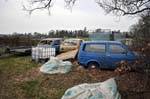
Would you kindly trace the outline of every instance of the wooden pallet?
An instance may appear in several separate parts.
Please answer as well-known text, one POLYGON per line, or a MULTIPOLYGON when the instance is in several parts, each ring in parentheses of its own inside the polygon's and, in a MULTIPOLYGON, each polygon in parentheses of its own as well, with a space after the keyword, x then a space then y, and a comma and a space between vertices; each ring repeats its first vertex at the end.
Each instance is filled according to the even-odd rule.
POLYGON ((62 60, 75 59, 78 52, 78 49, 70 51, 63 53, 62 53, 56 56, 58 59, 62 60))

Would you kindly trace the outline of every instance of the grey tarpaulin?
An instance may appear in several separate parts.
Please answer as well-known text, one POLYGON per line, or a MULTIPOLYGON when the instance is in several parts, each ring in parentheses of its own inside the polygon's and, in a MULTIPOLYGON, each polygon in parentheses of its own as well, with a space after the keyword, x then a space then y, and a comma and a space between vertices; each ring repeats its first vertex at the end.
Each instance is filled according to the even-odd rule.
POLYGON ((110 78, 112 79, 109 79, 103 82, 91 84, 86 84, 88 83, 78 85, 67 90, 63 96, 62 99, 121 99, 121 96, 117 90, 117 86, 115 81, 114 78, 110 78))
POLYGON ((54 57, 50 57, 50 60, 43 65, 41 66, 40 71, 44 73, 52 74, 59 73, 66 73, 70 71, 72 66, 72 63, 68 61, 64 61, 57 59, 59 58, 54 57))

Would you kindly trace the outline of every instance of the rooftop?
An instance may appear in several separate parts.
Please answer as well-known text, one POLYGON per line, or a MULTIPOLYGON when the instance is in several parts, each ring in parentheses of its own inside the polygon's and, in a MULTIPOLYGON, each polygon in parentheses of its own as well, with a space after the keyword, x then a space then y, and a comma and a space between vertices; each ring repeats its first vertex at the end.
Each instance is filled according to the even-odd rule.
POLYGON ((43 40, 62 40, 62 38, 46 38, 44 39, 40 39, 43 40))

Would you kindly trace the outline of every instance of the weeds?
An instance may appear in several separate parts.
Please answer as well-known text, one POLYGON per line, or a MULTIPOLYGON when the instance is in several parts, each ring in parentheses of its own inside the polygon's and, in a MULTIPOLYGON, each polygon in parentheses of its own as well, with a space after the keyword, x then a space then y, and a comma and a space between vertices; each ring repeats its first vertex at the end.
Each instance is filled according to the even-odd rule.
MULTIPOLYGON (((63 95, 65 91, 69 88, 79 84, 86 83, 94 83, 101 82, 112 77, 114 77, 114 72, 109 70, 103 70, 99 72, 98 70, 93 71, 93 72, 87 69, 85 70, 78 70, 76 65, 73 66, 72 71, 66 74, 52 74, 54 75, 43 74, 39 72, 39 68, 42 64, 37 63, 31 61, 31 57, 30 56, 24 57, 20 57, 8 56, 0 59, 0 99, 60 99, 63 95)), ((124 74, 119 77, 119 80, 117 80, 118 89, 122 95, 123 99, 130 99, 132 93, 137 94, 132 97, 132 99, 136 97, 138 97, 137 90, 141 90, 143 92, 147 91, 149 93, 150 88, 146 86, 149 85, 146 80, 145 79, 146 76, 144 74, 132 72, 129 72, 124 74), (128 92, 133 92, 131 93, 128 92)), ((145 96, 145 93, 140 96, 145 96)), ((142 99, 140 98, 135 98, 138 99, 142 99)), ((146 95, 148 95, 147 92, 146 95)))

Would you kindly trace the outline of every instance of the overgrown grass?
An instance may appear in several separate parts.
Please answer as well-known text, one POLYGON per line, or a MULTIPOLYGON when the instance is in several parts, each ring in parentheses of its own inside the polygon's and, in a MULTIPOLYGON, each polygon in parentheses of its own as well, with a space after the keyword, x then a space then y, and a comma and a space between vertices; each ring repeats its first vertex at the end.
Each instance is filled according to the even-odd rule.
MULTIPOLYGON (((23 88, 19 86, 21 84, 16 81, 15 82, 16 77, 17 77, 24 74, 28 71, 32 69, 33 68, 39 67, 41 65, 39 64, 31 61, 31 60, 30 56, 26 57, 22 57, 8 56, 4 56, 6 57, 1 57, 0 60, 0 78, 1 76, 0 86, 3 86, 0 91, 0 99, 3 98, 14 98, 18 99, 19 97, 23 97, 21 92, 21 89, 19 88, 23 88), (4 92, 5 90, 5 94, 4 92)), ((34 83, 32 83, 32 88, 31 89, 33 89, 33 88, 36 83, 32 82, 34 83)), ((29 87, 31 87, 31 86, 28 86, 26 87, 29 88, 30 89, 29 87)), ((25 88, 26 86, 22 87, 25 88)), ((30 90, 31 93, 32 95, 32 93, 30 90)), ((28 84, 30 85, 30 83, 28 84)))
POLYGON ((39 71, 37 70, 42 64, 31 61, 31 57, 29 56, 21 57, 9 56, 5 56, 7 57, 0 58, 0 95, 0 99, 60 99, 61 97, 64 93, 66 89, 52 88, 52 89, 48 87, 49 82, 45 83, 43 82, 48 78, 46 78, 47 76, 40 74, 39 76, 39 71))
POLYGON ((7 57, 2 57, 0 60, 0 71, 2 71, 7 74, 12 74, 10 75, 15 74, 22 74, 22 73, 27 71, 28 70, 32 68, 37 67, 40 65, 36 63, 31 61, 31 60, 30 56, 26 57, 19 57, 9 56, 5 56, 7 57))
POLYGON ((27 81, 22 83, 19 85, 20 87, 24 92, 26 98, 40 97, 39 96, 40 89, 39 86, 39 81, 37 80, 30 80, 32 81, 27 81))
POLYGON ((77 72, 75 71, 75 67, 73 67, 72 71, 66 74, 55 74, 51 75, 43 74, 39 72, 39 68, 42 64, 31 61, 31 56, 24 57, 20 57, 8 56, 0 59, 0 79, 1 77, 0 84, 0 99, 61 99, 61 98, 66 90, 69 88, 82 83, 86 83, 89 82, 89 83, 101 81, 103 79, 94 79, 89 76, 87 72, 77 72))
MULTIPOLYGON (((114 75, 113 71, 105 70, 95 72, 97 71, 92 71, 85 70, 82 72, 80 72, 75 69, 78 68, 74 65, 72 69, 69 73, 63 74, 44 74, 39 72, 39 68, 42 64, 31 61, 31 56, 19 57, 10 56, 0 57, 0 99, 61 99, 65 91, 69 88, 79 84, 86 83, 94 83, 103 81, 112 77, 115 77, 112 75, 114 75)), ((145 84, 145 75, 137 73, 131 72, 132 73, 127 73, 118 77, 117 86, 118 84, 118 89, 122 95, 123 99, 142 99, 144 98, 135 98, 141 95, 138 94, 138 93, 131 98, 131 94, 127 94, 135 90, 139 90, 140 89, 145 90, 149 90, 149 87, 147 87, 149 83, 145 84)))
POLYGON ((4 52, 5 50, 5 48, 0 48, 0 52, 4 52))

